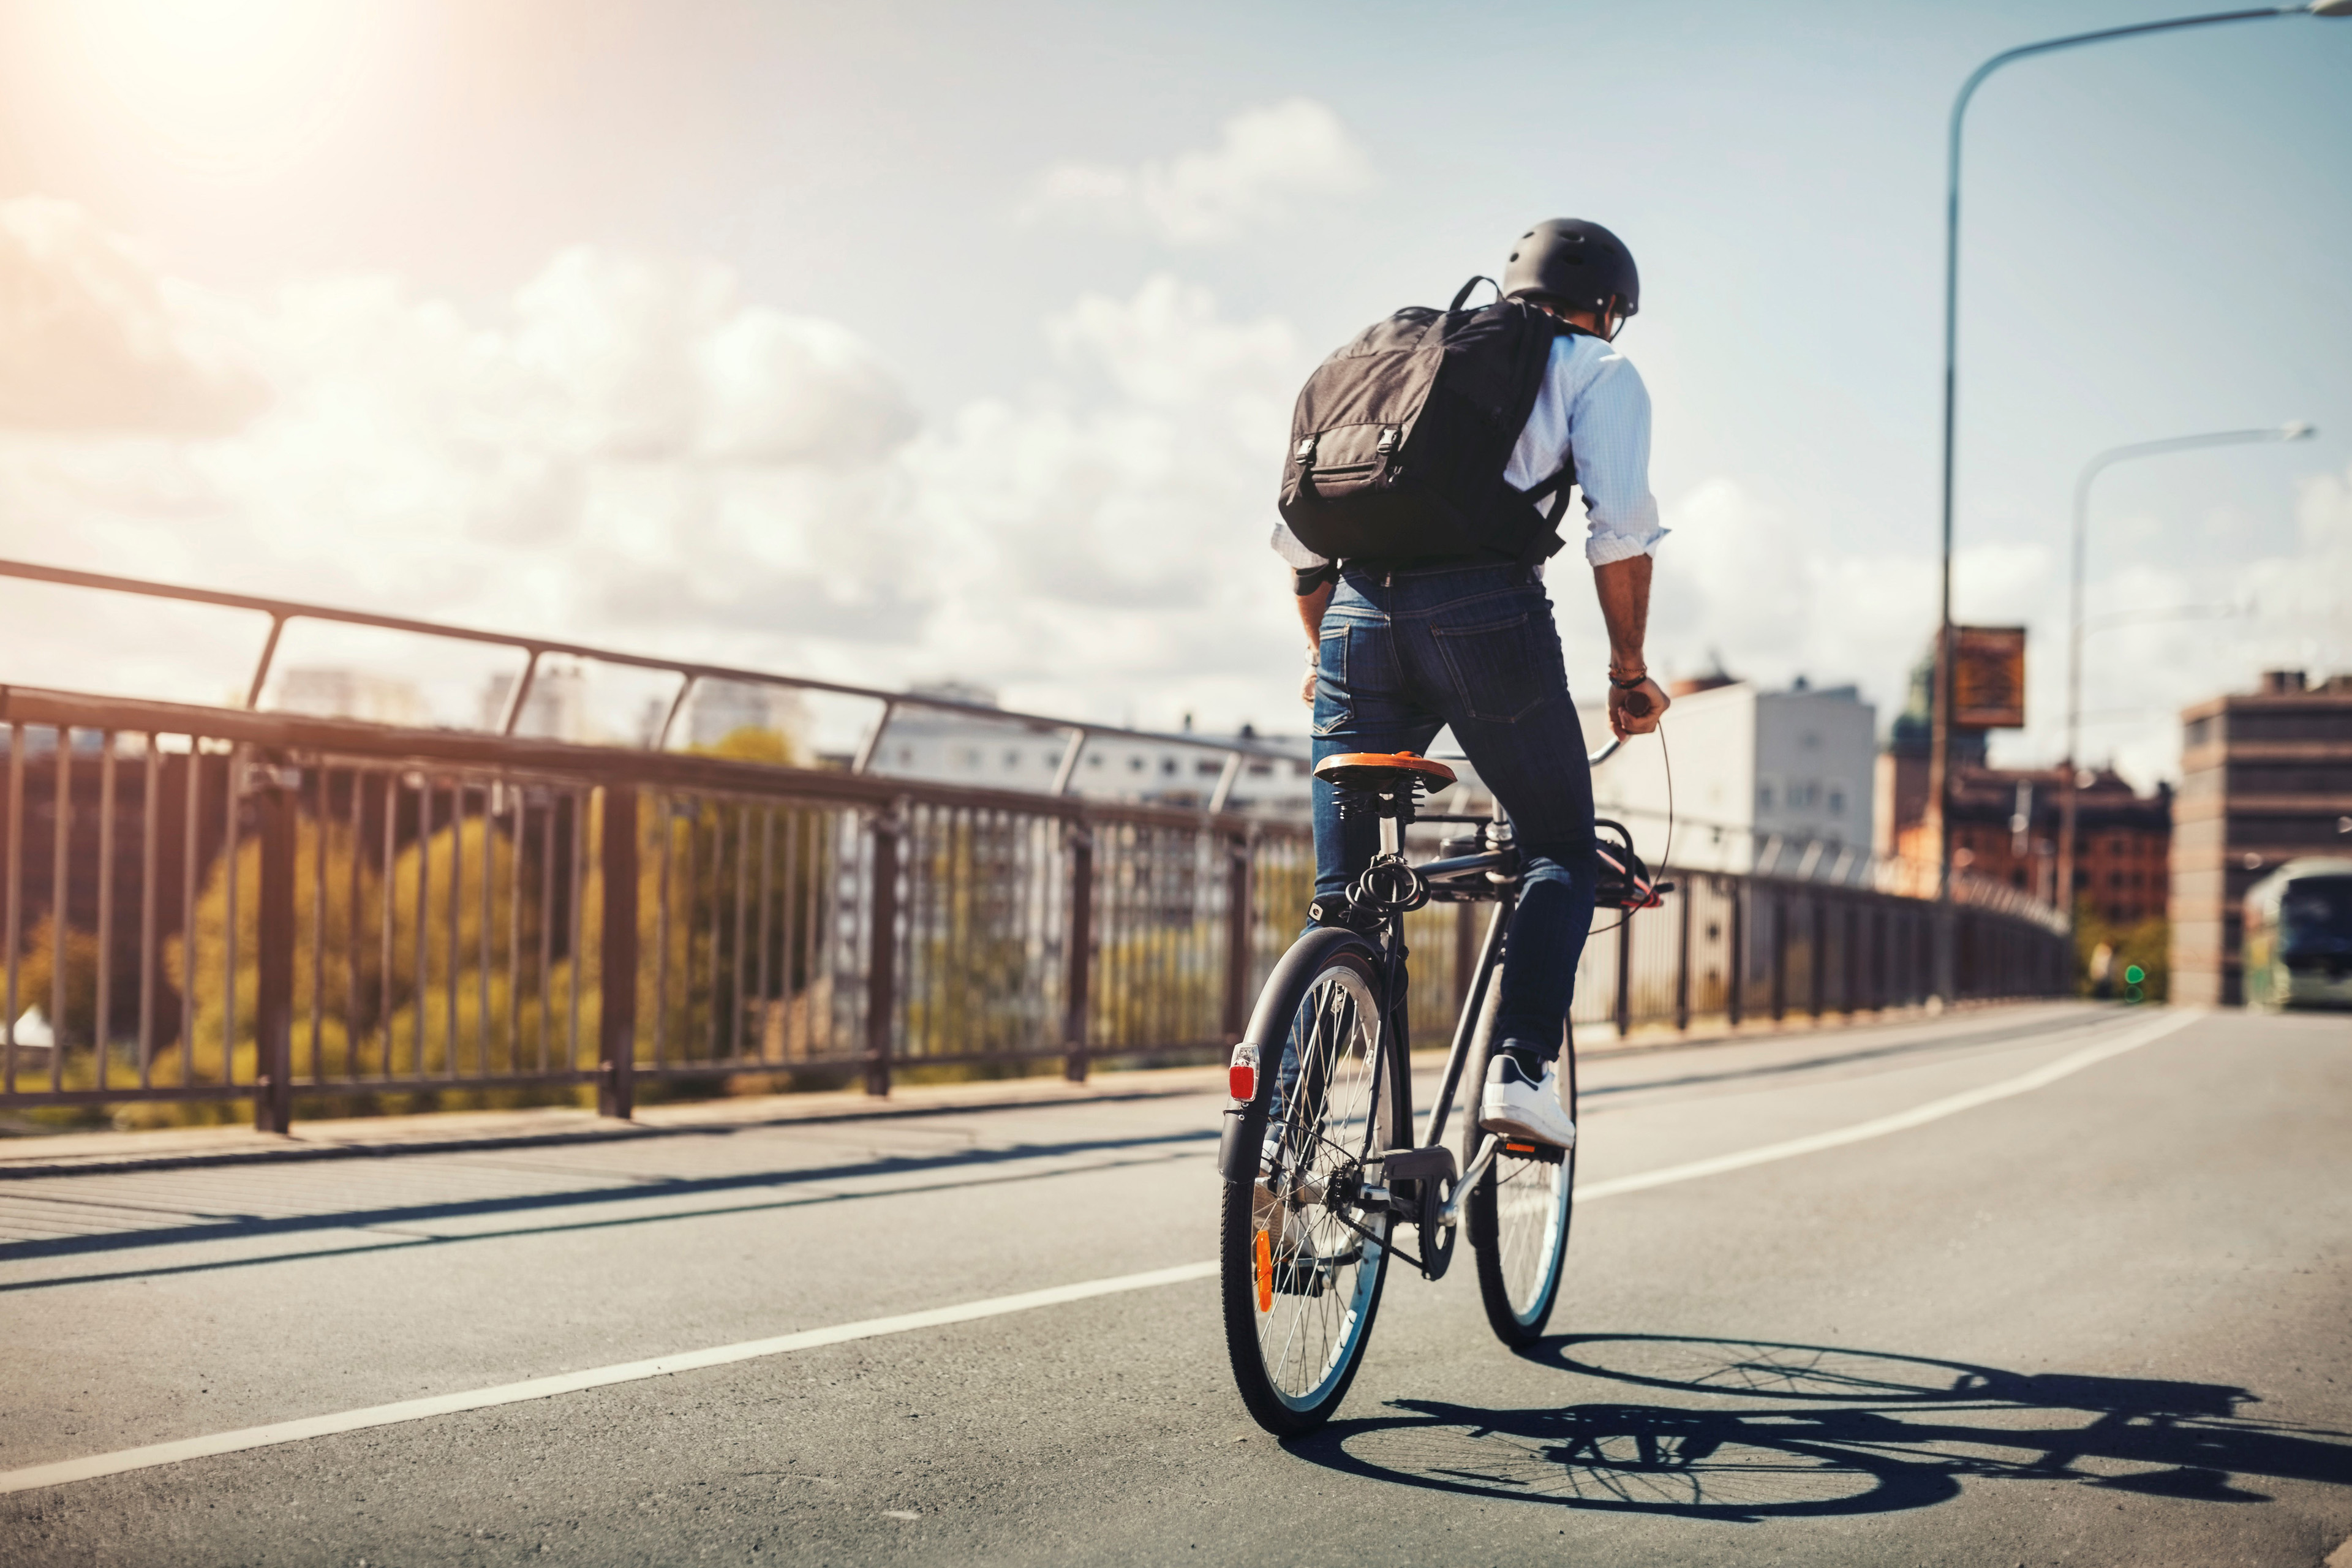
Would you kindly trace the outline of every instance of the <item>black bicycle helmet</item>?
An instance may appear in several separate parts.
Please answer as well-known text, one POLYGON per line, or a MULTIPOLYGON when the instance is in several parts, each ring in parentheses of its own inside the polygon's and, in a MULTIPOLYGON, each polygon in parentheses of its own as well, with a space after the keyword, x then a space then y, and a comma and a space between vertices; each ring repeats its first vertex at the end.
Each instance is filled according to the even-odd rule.
POLYGON ((1506 296, 1540 295, 1571 310, 1607 310, 1613 297, 1617 312, 1629 317, 1638 312, 1640 286, 1637 268, 1630 251, 1614 234, 1599 224, 1574 218, 1555 218, 1539 223, 1521 236, 1511 250, 1501 287, 1506 296))

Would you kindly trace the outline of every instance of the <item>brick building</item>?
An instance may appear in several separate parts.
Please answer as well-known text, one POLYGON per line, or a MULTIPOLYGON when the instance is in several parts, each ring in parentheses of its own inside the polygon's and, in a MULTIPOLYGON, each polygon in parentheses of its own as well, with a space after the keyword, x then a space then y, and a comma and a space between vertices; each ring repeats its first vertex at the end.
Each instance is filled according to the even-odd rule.
MULTIPOLYGON (((2058 769, 1996 769, 1988 763, 1985 731, 1961 729, 1952 734, 1951 837, 1955 871, 2005 885, 2059 905, 2055 884, 2063 821, 2063 773, 2058 769)), ((2129 925, 2167 913, 2173 799, 2168 785, 2143 797, 2112 769, 2084 769, 2078 786, 2074 895, 2111 925, 2129 925)), ((1875 850, 1882 858, 1932 863, 1933 839, 1927 822, 1932 668, 1925 660, 1914 674, 1910 702, 1893 725, 1888 743, 1878 758, 1875 850)))
POLYGON ((2172 996, 2184 1003, 2236 1005, 2242 1001, 2240 958, 2242 898, 2249 887, 2295 856, 2352 852, 2352 674, 2314 684, 2297 670, 2265 673, 2257 691, 2212 699, 2183 710, 2182 785, 2172 856, 2172 996))

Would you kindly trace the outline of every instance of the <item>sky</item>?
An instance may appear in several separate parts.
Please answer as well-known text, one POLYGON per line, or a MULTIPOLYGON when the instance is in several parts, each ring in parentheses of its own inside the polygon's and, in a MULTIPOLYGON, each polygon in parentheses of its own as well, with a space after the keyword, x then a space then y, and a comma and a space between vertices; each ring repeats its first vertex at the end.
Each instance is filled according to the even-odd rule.
MULTIPOLYGON (((1297 731, 1298 628, 1267 535, 1291 396, 1318 358, 1390 310, 1443 300, 1537 218, 1577 215, 1611 225, 1641 259, 1644 308, 1620 341, 1653 392, 1661 544, 1650 656, 1665 671, 1857 685, 1889 720, 1936 615, 1944 136, 1953 90, 1972 67, 2014 43, 2166 15, 2142 3, 1462 5, 1285 5, 623 4, 580 0, 0 0, 0 555, 871 684, 977 680, 1019 707, 1150 727, 1297 731)), ((1966 132, 1958 460, 1958 617, 2031 627, 2029 728, 1995 736, 1996 760, 2041 763, 2062 752, 2065 534, 2076 473, 2110 445, 2310 420, 2319 435, 2123 465, 2094 490, 2084 754, 2147 784, 2177 773, 2179 708, 2276 667, 2352 670, 2352 23, 2294 16, 2097 46, 2007 67, 1978 94, 1966 132)), ((211 700, 240 688, 259 638, 250 619, 0 584, 0 679, 211 700)), ((488 667, 473 653, 297 628, 284 661, 365 664, 416 680, 461 721, 488 667)), ((1606 644, 1572 554, 1550 576, 1574 686, 1598 686, 1606 644)), ((613 712, 646 698, 615 678, 613 712)))

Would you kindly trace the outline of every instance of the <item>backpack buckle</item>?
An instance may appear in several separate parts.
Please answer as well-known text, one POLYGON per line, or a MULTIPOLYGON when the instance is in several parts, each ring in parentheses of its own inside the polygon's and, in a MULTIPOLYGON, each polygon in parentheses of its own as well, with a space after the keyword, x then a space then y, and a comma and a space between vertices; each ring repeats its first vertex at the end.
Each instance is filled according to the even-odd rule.
POLYGON ((1376 450, 1379 455, 1385 456, 1393 453, 1401 443, 1401 426, 1390 426, 1383 427, 1378 439, 1376 450))
POLYGON ((1294 453, 1299 467, 1304 469, 1312 468, 1316 451, 1316 440, 1312 436, 1300 439, 1294 453))

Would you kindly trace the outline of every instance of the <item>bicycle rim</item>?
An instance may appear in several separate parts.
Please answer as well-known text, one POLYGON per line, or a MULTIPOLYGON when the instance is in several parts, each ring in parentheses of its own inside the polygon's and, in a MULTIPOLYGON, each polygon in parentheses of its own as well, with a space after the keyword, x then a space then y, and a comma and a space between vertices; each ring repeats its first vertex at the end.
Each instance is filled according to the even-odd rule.
MULTIPOLYGON (((1575 1154, 1572 1149, 1552 1159, 1500 1152, 1474 1195, 1473 1242, 1476 1250, 1482 1298, 1493 1329, 1507 1344, 1520 1347, 1541 1335, 1557 1300, 1564 1274, 1573 1194, 1575 1154)), ((1576 1111, 1573 1058, 1563 1053, 1569 1112, 1576 1111)))
POLYGON ((1531 1335, 1539 1332, 1556 1300, 1564 1267, 1573 1176, 1573 1153, 1555 1163, 1500 1154, 1486 1180, 1492 1186, 1495 1215, 1495 1253, 1500 1306, 1516 1329, 1531 1335))
POLYGON ((1254 1415, 1272 1431, 1295 1434, 1319 1426, 1345 1395, 1368 1339, 1388 1264, 1389 1217, 1358 1208, 1333 1209, 1325 1195, 1354 1180, 1366 1155, 1389 1148, 1394 1122, 1392 1074, 1380 1070, 1381 1026, 1371 972, 1360 957, 1341 953, 1315 973, 1295 1008, 1289 1043, 1263 1125, 1257 1181, 1227 1188, 1222 1254, 1228 1339, 1238 1385, 1254 1415))

